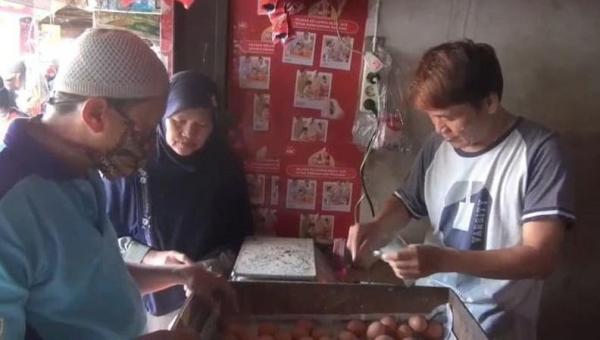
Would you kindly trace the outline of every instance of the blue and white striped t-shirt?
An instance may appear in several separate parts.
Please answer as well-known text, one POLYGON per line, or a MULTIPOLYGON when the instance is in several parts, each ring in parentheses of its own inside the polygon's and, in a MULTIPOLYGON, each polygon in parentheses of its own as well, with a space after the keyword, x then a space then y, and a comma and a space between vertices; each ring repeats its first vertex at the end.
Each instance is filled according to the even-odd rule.
MULTIPOLYGON (((400 199, 415 218, 428 217, 433 227, 426 239, 427 243, 464 250, 486 250, 508 248, 522 243, 522 224, 544 218, 563 218, 570 224, 574 219, 574 201, 568 174, 555 134, 532 122, 519 118, 511 129, 494 144, 478 153, 467 153, 454 148, 439 136, 433 135, 423 147, 403 187, 395 192, 395 196, 400 199)), ((534 339, 542 284, 541 280, 497 280, 480 278, 457 273, 438 273, 417 282, 424 285, 445 286, 454 289, 489 334, 509 334, 510 339, 534 339)))

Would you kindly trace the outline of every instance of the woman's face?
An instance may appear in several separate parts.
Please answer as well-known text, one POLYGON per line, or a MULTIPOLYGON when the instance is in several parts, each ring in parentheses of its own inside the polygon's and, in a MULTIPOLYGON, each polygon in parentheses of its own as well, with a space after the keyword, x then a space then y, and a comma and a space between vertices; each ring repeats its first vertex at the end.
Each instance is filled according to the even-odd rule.
POLYGON ((210 109, 202 108, 195 108, 181 111, 166 120, 166 140, 169 146, 180 156, 188 156, 199 150, 203 147, 213 131, 212 113, 210 109))

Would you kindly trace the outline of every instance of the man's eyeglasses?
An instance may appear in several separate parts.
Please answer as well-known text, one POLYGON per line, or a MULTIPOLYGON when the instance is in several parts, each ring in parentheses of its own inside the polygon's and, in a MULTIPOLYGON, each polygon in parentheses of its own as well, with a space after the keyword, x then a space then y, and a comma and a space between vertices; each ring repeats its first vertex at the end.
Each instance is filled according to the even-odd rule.
MULTIPOLYGON (((124 111, 124 106, 128 105, 132 100, 105 98, 109 107, 113 109, 119 116, 127 127, 134 133, 134 137, 139 143, 143 145, 155 138, 156 134, 156 130, 154 129, 145 133, 138 128, 135 123, 124 111)), ((60 100, 55 97, 50 97, 47 101, 48 104, 53 106, 64 105, 77 105, 82 103, 88 98, 74 99, 68 99, 60 100)))

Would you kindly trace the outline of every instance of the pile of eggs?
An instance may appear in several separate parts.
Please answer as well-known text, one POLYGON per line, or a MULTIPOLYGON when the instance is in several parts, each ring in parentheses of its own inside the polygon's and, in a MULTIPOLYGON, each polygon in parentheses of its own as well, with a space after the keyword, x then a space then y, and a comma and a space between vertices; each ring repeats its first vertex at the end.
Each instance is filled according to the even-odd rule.
POLYGON ((442 324, 433 320, 428 321, 423 315, 412 315, 407 320, 399 322, 393 316, 386 316, 376 321, 367 322, 359 320, 351 320, 337 329, 323 327, 310 320, 299 320, 290 327, 281 327, 274 323, 267 322, 261 323, 257 326, 247 326, 240 324, 229 324, 226 330, 224 340, 366 340, 415 340, 419 339, 436 340, 443 339, 444 329, 442 324))

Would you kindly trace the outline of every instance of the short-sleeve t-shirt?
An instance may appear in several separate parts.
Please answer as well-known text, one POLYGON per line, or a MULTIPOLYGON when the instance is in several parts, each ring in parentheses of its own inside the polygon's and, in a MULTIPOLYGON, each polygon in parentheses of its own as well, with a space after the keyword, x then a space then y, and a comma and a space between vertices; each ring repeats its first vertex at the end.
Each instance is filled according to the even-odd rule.
POLYGON ((29 119, 19 119, 12 124, 5 138, 5 147, 0 152, 0 296, 0 339, 24 339, 26 328, 36 334, 43 339, 74 339, 107 340, 132 339, 141 335, 145 328, 145 315, 139 290, 121 258, 114 229, 105 212, 105 198, 103 184, 97 172, 92 170, 87 176, 74 177, 63 162, 53 156, 27 134, 25 127, 29 123, 29 119))
MULTIPOLYGON (((575 219, 573 206, 574 202, 568 175, 555 134, 532 122, 519 117, 512 128, 492 145, 478 153, 466 153, 453 147, 439 136, 433 135, 423 147, 403 187, 395 192, 395 196, 400 199, 415 218, 428 217, 433 227, 426 239, 426 243, 463 250, 486 250, 508 248, 522 243, 522 225, 527 222, 547 218, 558 218, 567 220, 568 224, 575 219)), ((451 287, 460 297, 489 335, 505 335, 513 339, 535 339, 535 333, 542 281, 533 279, 519 280, 503 280, 485 279, 457 273, 438 273, 418 281, 418 284, 451 287)))

